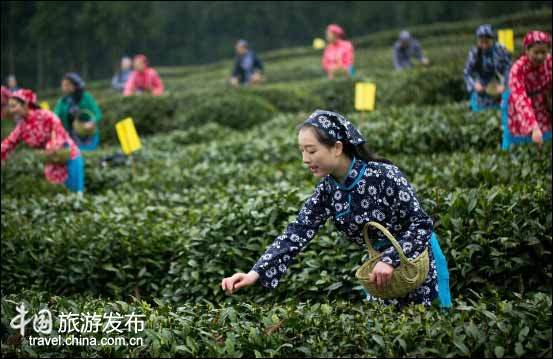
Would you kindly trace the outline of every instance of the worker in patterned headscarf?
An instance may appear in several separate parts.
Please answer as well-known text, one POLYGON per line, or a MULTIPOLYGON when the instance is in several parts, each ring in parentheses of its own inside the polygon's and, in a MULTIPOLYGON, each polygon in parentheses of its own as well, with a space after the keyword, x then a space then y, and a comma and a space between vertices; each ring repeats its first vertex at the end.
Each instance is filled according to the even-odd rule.
POLYGON ((502 95, 507 88, 509 71, 511 64, 511 57, 505 47, 494 41, 496 37, 491 25, 486 24, 478 27, 476 31, 477 46, 470 49, 465 65, 464 72, 464 79, 467 90, 471 95, 471 110, 475 112, 489 108, 499 108, 502 95))
POLYGON ((428 250, 429 265, 422 274, 421 285, 401 297, 384 299, 368 293, 367 300, 400 306, 415 303, 430 306, 434 299, 439 299, 442 307, 450 307, 449 278, 446 261, 433 230, 433 222, 420 205, 413 187, 399 169, 390 162, 371 153, 366 146, 366 139, 355 126, 342 115, 333 111, 315 110, 299 129, 298 140, 304 164, 320 180, 312 195, 304 204, 298 215, 274 241, 260 257, 248 273, 237 273, 222 280, 221 287, 229 294, 258 282, 264 287, 270 289, 276 288, 296 257, 315 237, 318 230, 330 219, 338 230, 359 246, 365 246, 364 228, 370 228, 369 238, 375 238, 372 246, 382 254, 369 276, 377 287, 383 289, 390 285, 394 272, 401 262, 400 255, 413 259, 428 250), (387 240, 381 232, 372 227, 376 222, 376 227, 388 228, 403 250, 403 255, 387 240))
POLYGON ((3 166, 10 155, 20 142, 25 142, 30 148, 45 150, 42 152, 45 161, 44 172, 46 179, 52 184, 64 184, 71 192, 83 193, 85 180, 84 161, 78 147, 64 128, 59 118, 53 113, 38 106, 36 94, 32 91, 27 89, 21 89, 10 95, 9 108, 12 115, 20 119, 14 130, 1 143, 1 161, 3 166))
POLYGON ((164 92, 164 86, 156 70, 149 66, 148 60, 145 55, 140 54, 134 57, 133 64, 134 69, 125 85, 124 92, 124 96, 129 96, 144 93, 150 93, 154 96, 161 96, 164 92))
POLYGON ((85 83, 77 73, 71 72, 64 75, 61 85, 62 91, 64 95, 59 99, 55 107, 54 111, 63 123, 64 127, 81 150, 86 151, 96 150, 100 142, 99 127, 102 117, 102 113, 96 101, 90 92, 86 91, 85 87, 85 83))
POLYGON ((552 121, 552 71, 551 36, 547 33, 539 31, 531 31, 524 38, 525 53, 513 65, 510 72, 510 85, 511 93, 509 98, 508 119, 508 128, 512 135, 526 136, 531 135, 534 143, 541 143, 546 139, 551 139, 552 121))

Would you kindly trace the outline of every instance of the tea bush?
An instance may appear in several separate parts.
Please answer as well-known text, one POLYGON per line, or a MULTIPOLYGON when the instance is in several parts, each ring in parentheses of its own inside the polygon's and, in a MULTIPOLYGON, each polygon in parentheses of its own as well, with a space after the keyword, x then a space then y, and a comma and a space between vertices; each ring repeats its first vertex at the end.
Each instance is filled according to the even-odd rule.
POLYGON ((262 98, 255 96, 241 96, 237 94, 229 94, 224 96, 216 98, 197 107, 188 115, 190 123, 196 125, 213 122, 231 128, 240 130, 247 129, 257 124, 270 120, 276 112, 276 108, 267 101, 262 98))
MULTIPOLYGON (((132 357, 170 357, 175 356, 220 357, 240 356, 253 357, 375 357, 461 357, 547 357, 551 351, 551 295, 543 293, 510 301, 497 298, 487 299, 476 297, 456 300, 450 313, 434 308, 425 310, 419 306, 407 306, 401 312, 367 303, 338 301, 300 302, 292 298, 281 304, 261 305, 233 301, 217 304, 207 303, 172 306, 152 304, 137 299, 129 303, 109 301, 87 297, 61 297, 40 293, 25 292, 19 295, 11 295, 1 298, 2 355, 25 357, 29 356, 132 357), (137 334, 124 331, 120 336, 127 338, 142 338, 143 346, 64 346, 52 348, 31 346, 7 325, 16 313, 14 307, 23 301, 34 315, 40 309, 51 310, 55 330, 48 337, 58 337, 59 313, 98 313, 145 314, 144 329, 137 334)), ((102 339, 102 333, 90 334, 81 336, 102 339)), ((59 334, 65 339, 68 334, 59 334)))
POLYGON ((113 143, 117 141, 115 127, 115 123, 127 117, 132 117, 134 121, 138 133, 142 135, 150 135, 159 132, 171 130, 176 128, 173 123, 175 112, 175 100, 173 96, 169 95, 155 97, 147 95, 126 97, 115 96, 99 104, 103 111, 103 120, 101 126, 101 139, 106 142, 113 143))

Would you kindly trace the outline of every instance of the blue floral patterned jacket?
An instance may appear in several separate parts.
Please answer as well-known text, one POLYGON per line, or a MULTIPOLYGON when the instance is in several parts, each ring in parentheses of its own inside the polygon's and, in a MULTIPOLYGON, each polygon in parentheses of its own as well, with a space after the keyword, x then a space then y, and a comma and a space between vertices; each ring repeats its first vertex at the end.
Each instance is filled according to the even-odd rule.
MULTIPOLYGON (((375 221, 384 225, 399 242, 408 258, 416 257, 427 248, 433 231, 433 222, 421 207, 415 195, 415 191, 396 166, 377 162, 365 162, 354 158, 343 185, 329 175, 323 178, 318 184, 312 196, 306 200, 295 221, 288 225, 285 232, 276 238, 251 269, 259 273, 261 285, 267 288, 275 288, 297 254, 306 247, 329 217, 331 216, 337 228, 358 245, 364 246, 363 227, 368 221, 375 221)), ((369 229, 369 237, 374 239, 376 250, 383 251, 382 261, 396 267, 400 264, 399 254, 381 232, 369 229)))
POLYGON ((479 51, 477 47, 474 47, 469 51, 465 65, 463 74, 467 91, 470 92, 474 91, 476 81, 480 81, 485 87, 495 75, 498 74, 502 76, 503 80, 502 84, 506 86, 508 85, 508 79, 511 66, 511 57, 506 48, 502 45, 495 43, 493 47, 486 51, 479 51))

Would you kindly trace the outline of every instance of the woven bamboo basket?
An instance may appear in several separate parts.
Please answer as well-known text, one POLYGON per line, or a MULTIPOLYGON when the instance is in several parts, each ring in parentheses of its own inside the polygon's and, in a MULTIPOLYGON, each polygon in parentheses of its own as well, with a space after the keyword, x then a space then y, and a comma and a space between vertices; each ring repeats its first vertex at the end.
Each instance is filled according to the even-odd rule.
POLYGON ((400 245, 385 227, 376 222, 370 222, 365 225, 363 231, 364 239, 368 246, 369 258, 356 272, 356 277, 370 294, 383 299, 402 298, 420 286, 425 280, 428 274, 429 268, 429 261, 428 248, 420 255, 416 258, 410 259, 406 257, 400 245), (372 279, 372 272, 375 266, 378 262, 382 254, 376 251, 368 237, 368 230, 369 226, 379 229, 390 241, 400 255, 400 265, 394 269, 391 282, 386 288, 380 289, 376 287, 376 283, 372 279))
POLYGON ((85 123, 90 122, 95 123, 95 116, 90 110, 84 109, 79 111, 78 118, 73 121, 73 129, 78 136, 83 137, 91 136, 95 134, 96 130, 96 125, 90 129, 85 128, 85 123))
POLYGON ((501 97, 502 93, 502 92, 497 91, 497 87, 499 84, 499 82, 498 81, 494 79, 495 80, 490 81, 486 87, 486 94, 491 97, 496 98, 497 98, 501 97))
POLYGON ((46 154, 44 159, 47 164, 65 164, 70 158, 70 148, 58 148, 59 145, 56 140, 56 135, 55 131, 52 131, 50 141, 46 145, 45 149, 52 152, 46 154))

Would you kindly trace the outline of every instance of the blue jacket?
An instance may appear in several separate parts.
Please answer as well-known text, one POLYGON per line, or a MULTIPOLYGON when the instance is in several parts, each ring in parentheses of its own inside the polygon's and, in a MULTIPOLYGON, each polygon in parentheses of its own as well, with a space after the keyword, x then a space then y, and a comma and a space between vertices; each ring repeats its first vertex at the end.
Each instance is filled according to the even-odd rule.
POLYGON ((112 88, 120 92, 123 92, 126 83, 132 72, 132 70, 128 69, 130 70, 122 70, 118 72, 113 76, 112 81, 112 88))
MULTIPOLYGON (((368 221, 376 221, 385 226, 397 240, 408 258, 418 257, 428 246, 433 232, 433 222, 421 207, 415 195, 415 191, 396 166, 377 162, 366 162, 354 159, 344 184, 339 183, 330 175, 323 178, 318 184, 313 194, 305 203, 296 220, 289 224, 285 232, 276 238, 251 269, 258 273, 261 285, 267 288, 275 288, 297 254, 307 246, 328 218, 332 218, 336 228, 342 232, 352 241, 364 247, 363 228, 368 221)), ((371 229, 368 236, 377 240, 373 242, 376 249, 383 252, 382 261, 396 267, 400 264, 399 254, 381 232, 371 229)), ((435 290, 435 273, 428 278, 428 292, 435 290)))
POLYGON ((473 91, 476 81, 481 82, 483 86, 486 86, 497 73, 503 77, 503 83, 506 87, 508 83, 509 72, 511 67, 511 57, 505 47, 499 44, 495 43, 492 48, 485 52, 476 47, 471 48, 468 54, 464 69, 464 77, 466 88, 469 93, 473 91))
POLYGON ((248 49, 248 52, 242 56, 237 56, 235 60, 232 76, 238 78, 241 84, 249 83, 251 77, 255 71, 263 71, 263 64, 254 51, 248 49))
POLYGON ((401 47, 401 41, 396 41, 393 47, 393 62, 395 70, 399 70, 412 67, 411 58, 414 57, 420 61, 423 59, 423 54, 421 46, 418 40, 411 38, 407 47, 401 47))

